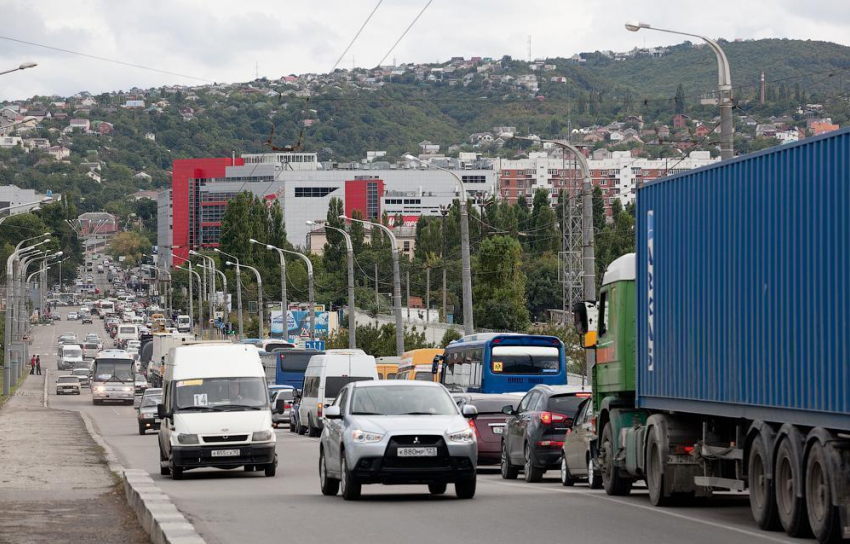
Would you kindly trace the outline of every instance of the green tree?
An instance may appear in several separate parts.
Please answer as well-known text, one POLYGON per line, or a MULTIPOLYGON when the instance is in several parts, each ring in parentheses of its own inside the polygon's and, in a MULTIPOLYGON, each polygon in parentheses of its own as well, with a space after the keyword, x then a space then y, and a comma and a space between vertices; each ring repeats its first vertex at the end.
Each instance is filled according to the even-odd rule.
POLYGON ((128 267, 136 266, 141 260, 142 254, 150 253, 151 247, 150 241, 146 237, 135 231, 125 231, 114 236, 110 243, 108 251, 117 261, 120 257, 124 257, 123 266, 128 267))
POLYGON ((480 327, 492 329, 518 331, 524 330, 529 325, 529 316, 525 301, 525 287, 526 279, 522 269, 522 248, 517 240, 506 236, 495 236, 482 240, 479 252, 475 255, 473 269, 474 276, 473 286, 475 321, 480 327))
POLYGON ((674 108, 676 113, 684 113, 686 108, 686 97, 683 85, 680 83, 677 88, 674 100, 674 108))

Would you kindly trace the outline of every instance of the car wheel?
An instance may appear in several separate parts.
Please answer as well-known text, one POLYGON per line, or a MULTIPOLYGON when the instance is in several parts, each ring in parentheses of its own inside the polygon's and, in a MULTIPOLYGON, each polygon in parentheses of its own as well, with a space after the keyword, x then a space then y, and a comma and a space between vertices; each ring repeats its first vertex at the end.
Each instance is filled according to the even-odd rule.
POLYGON ((265 467, 264 472, 266 477, 274 477, 276 474, 276 469, 277 463, 274 461, 270 463, 265 465, 265 467))
POLYGON ((517 479, 519 469, 511 464, 509 456, 508 456, 506 443, 503 439, 502 444, 500 460, 501 464, 501 475, 503 479, 517 479))
POLYGON ((602 489, 602 477, 600 473, 594 468, 593 459, 592 457, 588 457, 588 484, 591 489, 602 489))
POLYGON ((326 496, 336 496, 339 490, 340 485, 340 481, 328 476, 326 466, 326 460, 323 448, 320 452, 319 466, 320 486, 322 494, 326 496))
POLYGON ((526 482, 532 483, 541 482, 544 470, 538 467, 534 466, 531 448, 527 442, 524 449, 525 464, 524 462, 524 475, 526 482))
POLYGON ((138 429, 140 435, 145 435, 146 431, 146 428, 140 423, 139 422, 138 429))
POLYGON ((460 499, 471 499, 474 497, 476 490, 476 477, 474 476, 471 478, 466 480, 462 480, 455 483, 455 488, 456 496, 460 499))
POLYGON ((560 473, 560 479, 563 486, 570 487, 574 485, 574 480, 571 476, 565 458, 562 458, 561 462, 560 473))
POLYGON ((428 485, 429 493, 432 495, 441 495, 445 493, 447 489, 447 483, 433 483, 428 485))
POLYGON ((289 428, 289 432, 292 433, 296 433, 297 431, 297 429, 293 421, 290 418, 289 428))
POLYGON ((603 487, 608 495, 621 496, 627 495, 631 492, 632 481, 621 476, 618 469, 614 464, 614 458, 612 434, 611 424, 606 424, 603 430, 600 451, 603 487))
POLYGON ((160 476, 168 476, 170 473, 170 468, 163 463, 166 461, 166 458, 162 451, 161 446, 159 447, 160 457, 160 476))
POLYGON ((362 486, 353 477, 348 469, 344 453, 342 453, 341 470, 341 478, 340 487, 344 500, 355 500, 360 498, 362 486))

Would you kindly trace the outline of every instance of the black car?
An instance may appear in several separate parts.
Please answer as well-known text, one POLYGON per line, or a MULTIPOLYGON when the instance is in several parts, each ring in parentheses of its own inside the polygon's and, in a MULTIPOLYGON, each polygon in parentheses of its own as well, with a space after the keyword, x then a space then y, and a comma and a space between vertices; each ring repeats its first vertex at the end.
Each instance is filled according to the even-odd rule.
POLYGON ((140 435, 144 435, 147 430, 158 430, 160 426, 160 420, 157 414, 157 404, 162 402, 162 389, 149 388, 143 394, 137 408, 138 430, 140 435))
POLYGON ((527 482, 539 482, 547 470, 559 469, 566 432, 571 426, 582 401, 590 396, 590 392, 579 387, 565 385, 561 386, 539 385, 529 391, 520 402, 516 409, 506 405, 503 411, 507 417, 505 430, 502 438, 501 461, 501 474, 504 479, 515 479, 522 469, 527 482))

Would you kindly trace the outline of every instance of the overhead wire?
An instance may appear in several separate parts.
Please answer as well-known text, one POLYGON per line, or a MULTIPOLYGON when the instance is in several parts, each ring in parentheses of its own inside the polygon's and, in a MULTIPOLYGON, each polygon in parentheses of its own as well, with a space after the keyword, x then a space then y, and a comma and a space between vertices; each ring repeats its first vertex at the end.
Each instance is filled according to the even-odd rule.
POLYGON ((376 66, 376 67, 380 67, 389 55, 393 52, 396 47, 403 39, 424 13, 434 0, 428 0, 421 10, 411 22, 408 26, 392 46, 382 58, 376 66))

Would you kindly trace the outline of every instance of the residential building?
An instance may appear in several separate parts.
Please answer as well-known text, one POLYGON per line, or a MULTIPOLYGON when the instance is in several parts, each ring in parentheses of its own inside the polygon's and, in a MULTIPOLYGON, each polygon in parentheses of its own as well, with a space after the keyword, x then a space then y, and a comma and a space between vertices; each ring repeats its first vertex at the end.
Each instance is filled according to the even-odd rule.
MULTIPOLYGON (((30 205, 8 210, 3 212, 4 216, 8 214, 13 215, 29 212, 38 207, 40 203, 46 196, 31 189, 23 189, 13 185, 0 186, 0 209, 26 204, 35 203, 30 205)), ((60 200, 60 196, 56 194, 49 195, 56 201, 60 200)))
POLYGON ((17 147, 23 147, 23 141, 21 137, 15 136, 0 136, 0 147, 5 149, 17 147))
POLYGON ((70 120, 69 127, 71 131, 76 130, 84 132, 89 132, 91 125, 90 120, 83 118, 75 118, 70 120))
POLYGON ((90 212, 79 215, 78 220, 81 227, 80 236, 97 235, 110 235, 118 232, 118 222, 114 215, 104 212, 90 212))
MULTIPOLYGON (((396 238, 400 255, 412 260, 414 256, 416 233, 416 222, 406 222, 400 226, 390 225, 396 238)), ((324 247, 327 242, 327 236, 325 228, 320 224, 325 221, 321 221, 319 225, 309 230, 306 235, 306 243, 305 247, 308 252, 321 256, 324 252, 324 247)), ((365 226, 364 242, 371 243, 371 227, 365 226)))
POLYGON ((66 147, 62 146, 52 146, 47 149, 47 153, 53 157, 57 160, 61 160, 70 157, 70 149, 66 147))
POLYGON ((827 133, 836 130, 840 128, 838 124, 833 124, 830 119, 824 119, 822 120, 814 121, 808 124, 808 127, 812 134, 816 136, 818 135, 827 133))

